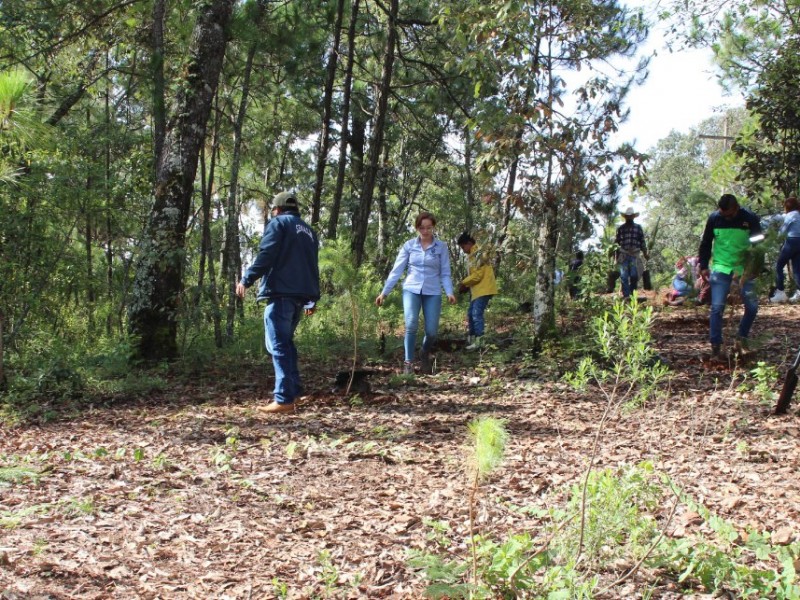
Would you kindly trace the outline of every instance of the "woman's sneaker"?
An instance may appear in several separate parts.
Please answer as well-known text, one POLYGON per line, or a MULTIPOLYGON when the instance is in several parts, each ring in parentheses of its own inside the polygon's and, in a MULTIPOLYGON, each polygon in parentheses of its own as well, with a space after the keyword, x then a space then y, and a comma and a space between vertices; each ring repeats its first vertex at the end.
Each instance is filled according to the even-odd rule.
POLYGON ((774 294, 770 299, 770 303, 784 303, 790 300, 789 299, 786 294, 784 290, 776 290, 774 294))
POLYGON ((800 302, 800 289, 799 289, 795 291, 795 293, 790 297, 788 298, 789 302, 800 302))

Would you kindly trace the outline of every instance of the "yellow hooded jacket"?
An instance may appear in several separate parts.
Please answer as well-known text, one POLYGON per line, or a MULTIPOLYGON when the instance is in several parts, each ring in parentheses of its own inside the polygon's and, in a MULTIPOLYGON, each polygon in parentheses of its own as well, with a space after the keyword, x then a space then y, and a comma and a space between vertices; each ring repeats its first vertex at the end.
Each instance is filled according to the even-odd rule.
POLYGON ((472 299, 489 295, 496 295, 498 292, 495 276, 493 268, 485 258, 479 256, 477 245, 474 244, 468 257, 468 275, 460 283, 470 288, 472 299))

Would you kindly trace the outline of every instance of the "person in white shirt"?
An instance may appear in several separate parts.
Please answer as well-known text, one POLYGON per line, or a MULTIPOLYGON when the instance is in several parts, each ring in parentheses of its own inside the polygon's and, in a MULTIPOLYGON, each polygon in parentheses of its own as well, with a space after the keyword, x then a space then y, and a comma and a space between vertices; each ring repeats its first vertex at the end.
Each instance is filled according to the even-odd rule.
POLYGON ((786 236, 776 263, 775 271, 776 277, 776 292, 769 301, 774 303, 793 302, 800 302, 800 201, 795 197, 788 197, 784 203, 785 214, 781 215, 782 219, 780 234, 786 236), (796 286, 794 294, 790 297, 785 293, 785 266, 790 263, 796 286))

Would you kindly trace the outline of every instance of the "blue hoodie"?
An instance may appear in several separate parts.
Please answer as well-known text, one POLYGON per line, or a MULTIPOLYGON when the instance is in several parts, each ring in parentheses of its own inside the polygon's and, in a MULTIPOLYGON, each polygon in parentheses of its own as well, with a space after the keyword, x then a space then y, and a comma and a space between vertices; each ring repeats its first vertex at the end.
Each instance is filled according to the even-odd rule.
POLYGON ((245 287, 251 287, 257 278, 261 278, 257 299, 262 300, 278 297, 297 297, 305 302, 318 300, 320 296, 317 237, 313 229, 295 213, 283 213, 269 220, 259 246, 259 252, 253 264, 248 268, 241 281, 245 287))

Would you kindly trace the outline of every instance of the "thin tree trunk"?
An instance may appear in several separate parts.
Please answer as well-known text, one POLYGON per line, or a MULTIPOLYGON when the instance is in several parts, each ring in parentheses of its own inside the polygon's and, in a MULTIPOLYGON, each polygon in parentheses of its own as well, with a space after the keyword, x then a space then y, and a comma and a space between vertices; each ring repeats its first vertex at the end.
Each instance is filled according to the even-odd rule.
POLYGON ((93 74, 102 53, 96 52, 90 52, 83 62, 84 69, 73 90, 70 94, 63 98, 60 104, 50 117, 46 121, 48 125, 53 126, 57 125, 71 110, 82 99, 90 85, 97 79, 93 74))
POLYGON ((218 110, 215 120, 213 139, 211 150, 211 163, 207 177, 205 171, 205 151, 201 156, 201 166, 203 189, 201 259, 198 272, 198 287, 202 293, 204 278, 204 272, 207 264, 209 282, 207 295, 210 306, 214 332, 215 346, 221 349, 223 345, 220 304, 217 290, 216 275, 214 259, 214 251, 211 233, 211 205, 214 187, 215 168, 219 142, 219 123, 221 114, 218 110))
POLYGON ((547 336, 555 330, 554 279, 556 264, 556 252, 559 228, 558 202, 552 191, 552 184, 548 184, 548 188, 545 193, 542 213, 537 216, 540 220, 536 260, 537 269, 532 306, 534 329, 534 337, 540 340, 547 336))
POLYGON ((399 8, 399 0, 390 0, 389 12, 387 16, 387 35, 382 74, 377 96, 373 121, 373 127, 369 151, 369 159, 359 200, 359 204, 353 230, 352 248, 356 265, 362 265, 364 258, 365 245, 379 163, 382 151, 384 139, 395 56, 395 47, 397 40, 397 19, 399 8))
POLYGON ((464 163, 466 184, 465 189, 466 212, 465 227, 467 232, 472 232, 474 224, 474 209, 475 205, 474 190, 472 168, 472 141, 469 126, 464 126, 464 163))
POLYGON ((312 200, 312 209, 311 224, 315 225, 320 221, 321 200, 324 174, 329 150, 333 100, 333 91, 338 60, 345 0, 338 0, 334 26, 334 35, 331 49, 326 67, 326 77, 324 89, 322 128, 318 145, 315 183, 312 200))
MULTIPOLYGON (((512 162, 510 167, 503 205, 503 216, 500 230, 501 232, 498 241, 498 246, 501 246, 507 236, 511 215, 511 210, 519 165, 520 157, 516 156, 512 162)), ((494 270, 499 273, 502 258, 502 254, 498 252, 494 261, 494 270)), ((518 139, 521 139, 522 133, 518 133, 518 139)))
POLYGON ((1 307, 0 310, 0 390, 6 390, 6 379, 4 367, 4 332, 5 316, 1 307))
POLYGON ((387 261, 387 254, 386 249, 388 234, 387 236, 388 222, 387 195, 388 179, 389 145, 385 143, 384 148, 379 177, 378 209, 379 217, 376 255, 377 263, 383 267, 387 261))
POLYGON ((194 299, 195 307, 199 306, 202 295, 207 260, 211 260, 213 251, 210 240, 210 234, 207 238, 205 234, 207 226, 210 232, 211 202, 215 187, 216 163, 218 152, 222 112, 219 108, 219 93, 216 93, 215 100, 214 117, 211 136, 211 153, 210 166, 206 166, 206 144, 201 148, 200 159, 200 173, 202 208, 201 212, 203 217, 202 224, 201 247, 200 260, 198 268, 198 281, 197 285, 198 291, 194 299))
MULTIPOLYGON (((367 120, 362 105, 366 106, 367 100, 362 93, 358 93, 353 99, 354 101, 352 109, 351 130, 349 138, 349 143, 351 157, 350 161, 351 184, 351 194, 355 196, 362 189, 364 178, 366 146, 366 140, 367 120)), ((356 207, 350 206, 351 211, 355 213, 356 207)), ((353 214, 353 220, 355 220, 355 214, 353 214)))
POLYGON ((348 44, 347 59, 343 89, 341 128, 341 138, 340 142, 336 184, 330 211, 327 236, 330 239, 336 239, 347 164, 347 148, 350 141, 350 131, 349 126, 353 71, 355 51, 355 34, 359 8, 359 0, 352 0, 350 24, 348 30, 348 44))
POLYGON ((165 81, 164 70, 164 32, 165 0, 154 0, 153 14, 151 70, 153 79, 152 101, 153 105, 153 134, 155 165, 159 160, 163 147, 166 131, 165 81))
POLYGON ((90 336, 94 333, 95 326, 94 317, 95 304, 96 300, 94 287, 93 256, 92 240, 93 236, 93 229, 91 209, 87 206, 85 217, 85 247, 86 265, 87 287, 86 293, 87 311, 87 330, 90 336))
POLYGON ((154 204, 147 223, 140 250, 129 311, 131 333, 138 337, 136 353, 140 359, 157 360, 177 357, 177 330, 183 281, 185 237, 200 149, 205 139, 207 122, 218 83, 227 42, 227 28, 235 0, 210 0, 200 5, 187 59, 166 133, 163 150, 158 161, 154 192, 154 204))
MULTIPOLYGON (((113 242, 111 210, 112 199, 111 194, 111 134, 110 82, 107 78, 104 95, 104 103, 106 138, 104 158, 104 195, 106 238, 105 258, 106 262, 106 294, 109 308, 106 320, 106 334, 110 337, 112 333, 112 312, 110 308, 113 304, 113 260, 114 256, 112 242, 113 242)), ((106 70, 110 64, 110 59, 107 51, 106 56, 106 70)))
MULTIPOLYGON (((91 337, 94 333, 95 326, 94 319, 94 313, 96 300, 93 279, 94 275, 93 270, 93 251, 92 244, 93 234, 92 190, 94 183, 90 166, 90 171, 87 175, 86 182, 86 189, 87 193, 84 208, 85 228, 84 247, 86 262, 86 277, 87 275, 86 290, 87 332, 91 337)), ((87 129, 91 129, 91 112, 87 108, 87 129)))
MULTIPOLYGON (((541 221, 537 255, 537 268, 533 302, 533 315, 534 335, 537 345, 555 330, 554 282, 559 225, 557 197, 554 190, 555 150, 551 148, 548 152, 546 177, 541 195, 543 206, 543 213, 540 217, 541 221)), ((548 80, 548 97, 552 107, 555 90, 555 80, 553 76, 552 61, 549 59, 548 80)), ((554 137, 553 120, 550 120, 550 137, 554 137)), ((547 55, 551 59, 551 53, 547 55)))
POLYGON ((237 303, 240 301, 236 295, 236 286, 240 274, 238 268, 233 268, 238 264, 239 250, 238 237, 240 208, 237 197, 239 173, 241 160, 242 131, 247 112, 251 77, 254 58, 257 50, 257 43, 253 43, 249 49, 246 61, 241 88, 241 99, 236 119, 233 125, 233 150, 231 162, 231 170, 227 208, 226 237, 226 247, 228 271, 226 279, 227 289, 227 305, 226 336, 228 340, 232 340, 234 335, 234 323, 237 303))

